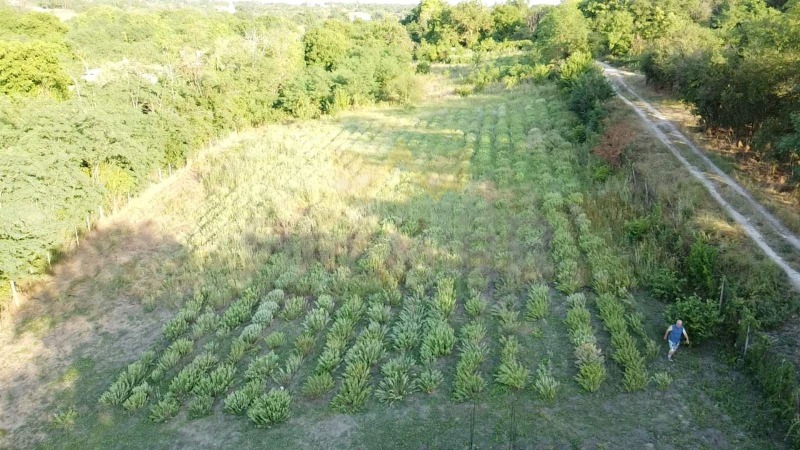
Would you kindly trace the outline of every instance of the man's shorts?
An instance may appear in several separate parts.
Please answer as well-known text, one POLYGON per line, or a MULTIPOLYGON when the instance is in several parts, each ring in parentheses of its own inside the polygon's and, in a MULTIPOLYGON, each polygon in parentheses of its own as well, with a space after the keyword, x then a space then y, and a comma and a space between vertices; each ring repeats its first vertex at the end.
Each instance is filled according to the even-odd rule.
POLYGON ((680 344, 680 341, 676 342, 669 341, 669 344, 670 350, 677 350, 680 344))

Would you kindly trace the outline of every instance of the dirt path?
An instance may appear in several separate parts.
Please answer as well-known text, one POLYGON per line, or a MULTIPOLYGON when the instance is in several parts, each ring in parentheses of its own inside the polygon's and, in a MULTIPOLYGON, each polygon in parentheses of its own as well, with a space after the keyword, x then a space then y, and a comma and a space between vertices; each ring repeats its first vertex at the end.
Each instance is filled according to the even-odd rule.
POLYGON ((652 132, 670 151, 687 170, 707 189, 710 194, 729 215, 770 259, 780 266, 796 289, 800 292, 800 274, 789 260, 796 258, 800 249, 800 239, 787 228, 746 190, 717 166, 689 139, 668 119, 636 92, 625 82, 625 78, 637 75, 600 63, 606 76, 615 88, 618 97, 638 115, 652 132))

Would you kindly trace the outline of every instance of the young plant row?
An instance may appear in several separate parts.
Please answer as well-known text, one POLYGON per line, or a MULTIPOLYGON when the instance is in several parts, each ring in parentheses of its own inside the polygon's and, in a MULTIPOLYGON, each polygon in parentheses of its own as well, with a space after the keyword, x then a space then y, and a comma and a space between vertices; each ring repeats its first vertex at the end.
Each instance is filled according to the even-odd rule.
POLYGON ((580 252, 575 242, 574 234, 569 219, 563 210, 564 206, 564 199, 559 193, 551 193, 546 195, 542 208, 545 217, 552 229, 553 234, 551 246, 553 259, 555 263, 555 275, 556 287, 561 291, 568 294, 576 292, 581 286, 578 268, 580 252))
POLYGON ((569 331, 571 341, 574 347, 575 364, 578 370, 575 379, 582 388, 589 392, 597 391, 606 377, 605 359, 597 343, 597 337, 591 323, 591 314, 586 305, 586 296, 581 293, 571 294, 567 299, 568 310, 565 323, 569 331))
POLYGON ((597 297, 596 303, 605 327, 611 335, 611 343, 614 350, 612 357, 624 370, 624 385, 627 391, 643 390, 648 382, 648 374, 646 368, 646 362, 636 345, 636 340, 627 330, 625 307, 617 298, 609 294, 602 294, 597 297))

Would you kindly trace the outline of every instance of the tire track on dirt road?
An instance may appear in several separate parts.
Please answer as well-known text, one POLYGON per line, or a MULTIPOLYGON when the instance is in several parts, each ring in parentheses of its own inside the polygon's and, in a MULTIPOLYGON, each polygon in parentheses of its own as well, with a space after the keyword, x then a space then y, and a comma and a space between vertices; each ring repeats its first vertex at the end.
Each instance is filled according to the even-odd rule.
POLYGON ((789 230, 762 205, 753 198, 750 193, 713 163, 696 145, 677 129, 675 125, 625 83, 624 76, 631 74, 600 62, 604 74, 615 89, 617 96, 640 117, 646 126, 689 172, 695 178, 703 185, 714 199, 766 255, 784 271, 795 289, 800 292, 800 273, 787 262, 775 249, 775 243, 769 241, 764 234, 776 235, 796 250, 800 252, 800 239, 789 230), (752 214, 742 212, 723 196, 715 181, 721 183, 730 188, 731 194, 738 197, 737 201, 752 209, 752 214), (687 149, 706 166, 705 170, 690 162, 679 145, 687 149), (713 173, 715 180, 709 177, 713 173))

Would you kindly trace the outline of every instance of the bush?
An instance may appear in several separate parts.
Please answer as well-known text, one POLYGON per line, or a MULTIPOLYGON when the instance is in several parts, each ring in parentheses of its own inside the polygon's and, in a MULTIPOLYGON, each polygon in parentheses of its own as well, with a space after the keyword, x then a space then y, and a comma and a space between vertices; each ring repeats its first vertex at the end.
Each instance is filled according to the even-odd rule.
POLYGON ((209 395, 196 395, 188 402, 188 417, 191 419, 204 417, 210 414, 213 406, 213 398, 209 395))
POLYGON ((305 298, 301 297, 293 297, 286 300, 284 304, 284 308, 280 316, 287 321, 291 321, 297 319, 303 312, 305 308, 306 302, 305 298))
POLYGON ((264 389, 265 383, 263 379, 259 379, 247 383, 241 388, 229 394, 224 401, 224 410, 229 413, 232 414, 240 415, 245 413, 252 403, 264 389))
POLYGON ((446 322, 440 319, 430 319, 426 326, 426 333, 422 341, 420 348, 420 357, 425 362, 432 362, 441 357, 449 355, 452 351, 456 340, 453 328, 446 322))
POLYGON ((488 303, 479 292, 475 291, 465 303, 465 309, 468 315, 473 318, 477 317, 483 314, 486 310, 488 306, 488 303))
POLYGON ((577 76, 569 85, 569 99, 568 101, 570 109, 577 114, 580 119, 590 130, 595 131, 599 130, 604 116, 603 103, 614 95, 614 91, 603 75, 597 69, 591 69, 584 72, 577 76))
POLYGON ((526 305, 526 319, 533 320, 544 318, 547 314, 549 306, 549 289, 547 285, 542 283, 542 284, 533 285, 529 290, 526 305))
POLYGON ((420 390, 429 394, 433 393, 443 381, 444 379, 442 372, 432 367, 427 367, 419 374, 418 381, 418 385, 420 390))
POLYGON ((124 409, 130 412, 136 411, 142 408, 147 402, 151 388, 147 382, 143 382, 132 389, 131 394, 123 404, 124 409))
POLYGON ((318 397, 330 391, 334 386, 334 381, 332 375, 328 372, 320 372, 322 373, 313 374, 307 379, 301 390, 302 395, 309 397, 318 397))
POLYGON ((692 341, 701 342, 713 336, 717 327, 721 322, 718 306, 716 302, 709 300, 703 300, 696 296, 690 296, 681 299, 667 308, 665 316, 671 323, 675 323, 678 319, 682 320, 692 341))
POLYGON ((354 412, 360 410, 368 398, 370 393, 369 378, 370 372, 370 368, 364 361, 356 361, 347 365, 345 371, 340 390, 332 400, 331 405, 333 409, 342 412, 354 412))
POLYGON ((286 335, 282 332, 273 332, 266 336, 265 341, 267 348, 271 349, 275 349, 282 346, 286 344, 286 335))
POLYGON ((592 362, 580 365, 579 366, 579 371, 575 378, 578 384, 584 389, 589 392, 594 392, 599 389, 599 388, 606 377, 606 369, 602 362, 592 362))
POLYGON ((431 66, 429 61, 421 61, 417 64, 416 68, 416 72, 419 74, 426 74, 430 73, 431 66))
POLYGON ((541 364, 537 370, 537 375, 534 384, 534 388, 541 398, 548 401, 552 401, 555 400, 560 384, 553 376, 548 362, 547 364, 541 364))
POLYGON ((658 372, 653 374, 652 379, 657 385, 659 389, 663 390, 667 390, 672 381, 671 375, 667 372, 658 372))
POLYGON ((250 420, 254 423, 260 426, 270 426, 284 422, 290 417, 291 413, 290 409, 291 401, 291 397, 287 391, 283 390, 272 389, 270 392, 257 398, 249 408, 247 414, 250 420))
POLYGON ((149 418, 153 423, 162 423, 167 421, 173 417, 178 413, 180 406, 178 399, 174 396, 168 393, 165 397, 151 407, 149 418))
POLYGON ((399 356, 388 361, 381 369, 381 371, 384 377, 375 393, 377 398, 380 402, 392 404, 396 401, 401 401, 407 396, 413 393, 417 388, 417 381, 411 378, 411 370, 415 365, 414 361, 411 357, 403 356, 399 356))

